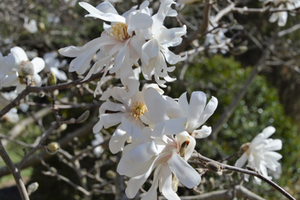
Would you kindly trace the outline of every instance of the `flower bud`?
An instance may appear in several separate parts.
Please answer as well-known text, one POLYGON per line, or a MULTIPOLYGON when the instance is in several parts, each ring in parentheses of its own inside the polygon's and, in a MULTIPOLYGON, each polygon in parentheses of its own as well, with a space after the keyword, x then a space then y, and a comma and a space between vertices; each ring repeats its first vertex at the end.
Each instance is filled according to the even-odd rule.
POLYGON ((207 167, 209 171, 216 173, 220 172, 221 170, 221 169, 220 165, 214 162, 209 162, 206 164, 206 168, 207 167))
POLYGON ((33 182, 35 183, 31 183, 27 188, 28 195, 30 195, 38 189, 39 185, 37 182, 33 182))
POLYGON ((53 72, 49 72, 51 73, 48 73, 47 80, 47 85, 49 86, 56 85, 57 81, 55 74, 53 72))
POLYGON ((54 155, 56 152, 57 154, 57 152, 60 147, 60 145, 56 142, 52 142, 48 144, 46 149, 47 153, 51 154, 49 155, 54 155))
POLYGON ((76 119, 76 123, 82 123, 87 120, 88 116, 89 118, 90 111, 88 110, 86 110, 81 116, 76 119))
POLYGON ((110 170, 109 169, 106 173, 106 176, 110 179, 114 179, 116 175, 116 173, 114 171, 110 170))
POLYGON ((41 98, 45 96, 45 92, 42 90, 38 93, 39 97, 41 97, 41 98))

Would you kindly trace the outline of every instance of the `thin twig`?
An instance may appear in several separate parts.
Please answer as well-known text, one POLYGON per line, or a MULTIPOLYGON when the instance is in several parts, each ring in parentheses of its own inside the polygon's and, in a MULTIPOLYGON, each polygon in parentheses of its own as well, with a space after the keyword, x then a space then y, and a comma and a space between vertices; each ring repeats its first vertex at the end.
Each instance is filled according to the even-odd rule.
POLYGON ((197 158, 202 162, 201 164, 209 162, 213 162, 219 165, 221 169, 225 169, 228 170, 242 173, 258 177, 260 179, 272 186, 272 187, 280 192, 286 197, 291 200, 295 200, 295 198, 291 196, 291 195, 278 185, 277 184, 261 174, 255 171, 252 171, 245 169, 224 164, 208 158, 203 156, 200 153, 196 152, 198 153, 193 153, 192 158, 197 158))

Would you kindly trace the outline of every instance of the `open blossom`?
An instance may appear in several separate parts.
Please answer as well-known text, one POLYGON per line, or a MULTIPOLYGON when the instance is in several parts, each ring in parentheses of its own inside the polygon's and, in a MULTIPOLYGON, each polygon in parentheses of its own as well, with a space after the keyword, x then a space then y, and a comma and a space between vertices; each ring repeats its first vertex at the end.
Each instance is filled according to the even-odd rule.
POLYGON ((44 54, 43 58, 45 62, 45 67, 44 72, 48 73, 51 72, 55 75, 57 79, 64 81, 68 80, 67 79, 67 76, 65 72, 61 70, 58 69, 61 68, 65 66, 67 61, 65 60, 64 59, 61 63, 56 57, 57 57, 57 52, 52 52, 44 54))
POLYGON ((177 12, 171 8, 171 4, 177 4, 172 0, 166 0, 162 1, 158 11, 155 15, 152 16, 153 22, 152 26, 147 30, 142 32, 147 41, 143 44, 142 49, 141 55, 142 67, 142 73, 146 79, 151 79, 152 75, 154 75, 155 81, 162 87, 166 87, 164 84, 166 81, 169 82, 176 80, 168 76, 168 72, 172 72, 176 67, 168 67, 166 62, 172 65, 176 64, 177 62, 185 60, 186 56, 182 57, 171 52, 168 48, 176 46, 180 44, 182 40, 182 36, 186 34, 186 26, 175 28, 167 29, 163 24, 166 17, 170 16, 174 17, 177 16, 177 12), (164 78, 164 80, 160 80, 160 77, 164 78))
POLYGON ((11 51, 11 55, 14 57, 15 61, 14 69, 18 72, 18 80, 16 80, 11 84, 18 87, 16 87, 16 92, 19 93, 25 89, 27 85, 39 86, 42 84, 41 77, 37 74, 44 69, 45 65, 45 63, 43 59, 38 57, 35 58, 31 61, 30 62, 25 52, 22 48, 18 47, 14 47, 9 51, 11 51))
POLYGON ((97 6, 96 8, 89 4, 81 1, 79 4, 90 13, 85 17, 92 17, 101 19, 110 23, 112 25, 104 24, 105 31, 100 35, 102 36, 89 42, 82 47, 76 47, 72 46, 61 49, 59 51, 62 55, 70 57, 76 57, 70 64, 69 72, 75 71, 80 74, 85 73, 90 67, 91 60, 97 51, 100 50, 97 54, 97 60, 90 70, 85 79, 89 78, 93 74, 104 71, 104 77, 108 72, 115 73, 120 79, 124 86, 128 88, 128 93, 133 94, 140 83, 134 78, 132 67, 134 65, 138 66, 137 60, 138 58, 138 52, 143 42, 135 33, 135 31, 146 29, 152 25, 152 20, 150 16, 144 13, 142 13, 134 7, 120 16, 113 6, 107 1, 105 1, 97 6))
MULTIPOLYGON (((264 2, 266 6, 267 5, 272 4, 274 8, 283 9, 288 8, 286 9, 292 10, 296 9, 300 7, 300 1, 298 0, 267 0, 264 2)), ((285 26, 286 22, 287 22, 288 14, 286 11, 282 11, 280 12, 275 12, 270 16, 269 21, 272 23, 277 21, 279 27, 280 26, 285 26)))
MULTIPOLYGON (((267 168, 268 169, 275 172, 281 164, 277 161, 283 157, 280 154, 274 151, 280 150, 282 147, 282 141, 279 139, 272 139, 268 138, 275 132, 275 127, 270 126, 265 128, 262 132, 255 137, 249 145, 249 143, 242 145, 243 154, 236 162, 234 166, 241 167, 247 162, 248 165, 266 177, 270 179, 273 177, 268 176, 267 168)), ((260 184, 261 182, 260 178, 254 177, 256 182, 260 184)), ((244 175, 246 180, 248 181, 249 175, 244 175)))
POLYGON ((159 91, 160 93, 164 92, 155 84, 145 84, 142 91, 136 91, 134 95, 129 97, 125 94, 127 93, 126 88, 122 87, 114 87, 107 90, 102 94, 101 100, 107 101, 103 103, 99 109, 99 122, 95 125, 93 129, 94 133, 99 132, 103 127, 106 128, 119 124, 116 130, 112 136, 109 143, 109 147, 112 153, 116 153, 122 150, 124 146, 125 141, 130 140, 130 135, 123 131, 122 124, 122 117, 124 117, 137 127, 142 128, 144 127, 144 125, 140 118, 142 116, 148 111, 145 102, 144 97, 144 93, 147 93, 148 88, 156 88, 153 90, 159 91), (113 101, 109 100, 111 96, 115 100, 113 101))
MULTIPOLYGON (((139 133, 138 135, 148 136, 148 141, 144 141, 140 143, 132 144, 127 145, 124 150, 124 154, 117 168, 118 173, 131 177, 128 183, 125 191, 128 198, 134 198, 138 191, 153 172, 154 172, 152 185, 142 200, 148 200, 157 199, 157 187, 167 199, 174 200, 180 199, 176 193, 178 182, 181 182, 185 187, 192 188, 199 184, 201 180, 200 176, 193 167, 190 166, 187 162, 193 151, 196 143, 194 138, 189 135, 184 129, 184 121, 172 125, 168 126, 161 132, 152 131, 147 127, 141 130, 144 133, 139 133), (173 129, 176 125, 177 130, 173 129), (177 126, 181 123, 181 127, 177 126)), ((125 130, 129 132, 132 130, 126 127, 125 130)))
POLYGON ((28 17, 26 17, 24 18, 24 22, 23 26, 28 32, 32 33, 36 33, 38 30, 36 21, 33 19, 32 19, 29 21, 28 17))
POLYGON ((218 102, 217 98, 212 97, 207 104, 207 97, 205 93, 198 91, 191 94, 190 102, 187 101, 186 93, 182 94, 178 100, 175 100, 171 98, 166 96, 164 97, 153 90, 149 89, 149 91, 145 96, 145 102, 149 112, 145 113, 145 116, 140 117, 143 121, 143 122, 151 126, 159 122, 169 119, 183 118, 187 118, 186 126, 185 130, 189 133, 194 137, 199 138, 204 138, 210 135, 211 131, 211 127, 206 126, 202 126, 207 120, 214 112, 217 108, 218 102))

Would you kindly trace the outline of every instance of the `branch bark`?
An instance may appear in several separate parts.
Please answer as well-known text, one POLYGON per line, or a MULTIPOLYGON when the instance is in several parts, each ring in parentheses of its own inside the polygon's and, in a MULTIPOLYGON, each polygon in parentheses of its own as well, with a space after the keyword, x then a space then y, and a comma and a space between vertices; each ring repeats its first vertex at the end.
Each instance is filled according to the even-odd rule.
POLYGON ((22 200, 29 200, 29 197, 27 191, 23 182, 21 176, 20 172, 16 166, 12 161, 6 151, 0 139, 0 155, 4 161, 6 165, 6 167, 13 176, 14 178, 18 189, 22 200))

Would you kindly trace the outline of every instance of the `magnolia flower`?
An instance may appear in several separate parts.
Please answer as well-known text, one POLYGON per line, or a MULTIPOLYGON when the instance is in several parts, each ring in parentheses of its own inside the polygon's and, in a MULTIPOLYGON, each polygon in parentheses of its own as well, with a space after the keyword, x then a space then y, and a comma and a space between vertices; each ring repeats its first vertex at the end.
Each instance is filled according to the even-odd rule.
POLYGON ((182 94, 177 101, 169 97, 164 97, 149 87, 149 90, 145 95, 145 102, 148 109, 148 112, 140 118, 144 121, 143 122, 151 126, 158 123, 168 119, 183 118, 187 118, 187 121, 185 130, 189 133, 194 137, 199 138, 204 138, 210 135, 211 131, 211 127, 206 126, 202 126, 207 120, 214 112, 218 104, 218 100, 213 96, 206 105, 207 99, 206 94, 202 92, 193 92, 190 99, 190 103, 189 104, 186 97, 186 93, 182 94), (201 125, 201 129, 198 129, 201 125))
POLYGON ((139 143, 127 145, 124 150, 124 154, 117 168, 118 173, 131 177, 127 184, 127 187, 125 191, 128 198, 134 198, 138 191, 154 170, 153 181, 152 185, 142 200, 148 200, 157 199, 157 188, 159 185, 159 189, 166 198, 173 200, 180 199, 176 193, 178 182, 181 182, 185 187, 192 188, 200 183, 201 178, 194 168, 190 166, 187 162, 193 151, 196 143, 194 138, 184 131, 184 119, 175 123, 171 123, 164 128, 162 132, 152 131, 147 127, 142 130, 136 129, 132 132, 132 127, 124 127, 125 130, 135 135, 144 135, 145 141, 139 143), (139 131, 142 133, 133 133, 139 131), (174 127, 178 127, 175 130, 174 127))
POLYGON ((38 30, 36 21, 33 19, 32 19, 29 21, 28 17, 26 17, 24 18, 24 22, 23 26, 28 32, 32 33, 36 33, 38 30))
POLYGON ((177 4, 172 0, 163 0, 157 13, 152 16, 153 22, 152 26, 149 29, 142 31, 142 33, 148 42, 143 43, 141 55, 142 67, 142 71, 145 78, 149 80, 154 74, 155 81, 162 87, 166 87, 164 84, 166 81, 169 82, 176 80, 168 76, 168 72, 172 72, 176 67, 168 67, 166 63, 167 62, 172 65, 173 65, 180 61, 185 60, 187 56, 182 57, 171 52, 168 48, 176 46, 180 44, 182 40, 181 36, 186 35, 186 25, 182 26, 184 27, 167 29, 163 24, 164 19, 168 16, 177 16, 177 12, 171 8, 171 4, 177 4), (160 80, 160 77, 164 78, 164 80, 160 80))
MULTIPOLYGON (((227 47, 226 43, 231 39, 229 39, 223 34, 228 30, 224 28, 219 28, 212 31, 212 29, 214 28, 213 26, 217 26, 216 22, 212 27, 211 23, 210 25, 209 23, 208 31, 211 31, 211 32, 206 35, 205 40, 205 44, 206 46, 210 45, 214 46, 222 44, 224 44, 220 49, 220 50, 222 54, 227 54, 225 53, 229 51, 228 45, 227 47)), ((209 50, 214 53, 217 53, 218 49, 216 48, 209 50)), ((213 18, 214 17, 209 18, 212 20, 213 18)))
POLYGON ((94 133, 99 132, 103 127, 108 128, 115 125, 120 124, 115 131, 111 138, 109 143, 109 147, 112 153, 116 153, 122 150, 124 146, 125 141, 130 140, 130 135, 122 130, 122 117, 124 117, 137 127, 142 128, 144 127, 144 125, 140 118, 142 116, 148 111, 145 103, 144 96, 148 88, 155 88, 155 90, 161 93, 164 92, 155 84, 145 84, 141 92, 137 91, 133 96, 129 97, 125 94, 127 93, 126 88, 122 87, 117 87, 111 88, 105 91, 100 99, 101 100, 105 100, 106 102, 102 104, 99 110, 99 121, 93 128, 94 133), (110 97, 112 97, 114 101, 109 101, 110 97))
MULTIPOLYGON (((294 10, 299 8, 300 6, 300 1, 298 0, 266 0, 265 3, 265 5, 269 5, 271 3, 275 8, 282 9, 286 8, 290 10, 294 10)), ((269 21, 272 23, 278 21, 278 26, 285 26, 288 17, 288 13, 284 11, 280 12, 275 12, 270 16, 269 21)), ((292 13, 291 13, 292 15, 294 14, 292 13)))
POLYGON ((64 81, 68 80, 67 79, 67 76, 65 72, 61 70, 58 69, 61 68, 65 66, 67 62, 68 61, 64 60, 61 62, 56 58, 57 56, 57 52, 50 52, 52 53, 48 53, 44 54, 43 58, 45 62, 45 67, 44 72, 48 73, 51 72, 55 75, 57 79, 64 81))
POLYGON ((3 116, 2 115, 2 119, 4 119, 9 122, 13 123, 17 123, 19 121, 19 117, 17 111, 17 109, 15 108, 13 108, 3 116))
MULTIPOLYGON (((282 158, 281 154, 273 151, 280 150, 282 147, 282 141, 279 139, 268 139, 275 131, 275 127, 270 126, 265 128, 262 132, 255 137, 249 145, 249 143, 242 145, 243 155, 236 161, 235 166, 242 167, 248 160, 247 164, 255 170, 256 170, 264 176, 270 179, 273 177, 268 176, 267 169, 274 171, 276 171, 280 164, 278 160, 282 158)), ((261 182, 260 178, 254 177, 256 182, 260 184, 261 182)), ((250 175, 245 175, 245 180, 248 181, 250 175)))
POLYGON ((107 1, 105 1, 97 6, 96 8, 89 4, 84 2, 78 4, 90 13, 85 17, 92 17, 101 19, 110 23, 111 25, 104 24, 105 31, 100 35, 102 36, 89 42, 82 47, 76 47, 72 46, 61 49, 59 51, 62 55, 70 57, 76 57, 70 64, 69 72, 75 71, 80 74, 85 73, 90 67, 91 60, 96 52, 100 49, 100 51, 97 55, 97 60, 90 70, 85 79, 89 78, 93 74, 104 71, 103 77, 109 72, 117 74, 124 86, 128 88, 128 92, 130 96, 135 92, 138 87, 139 83, 134 77, 132 66, 134 65, 138 66, 137 60, 138 58, 138 52, 143 42, 134 33, 139 30, 148 29, 152 24, 152 20, 150 16, 144 13, 139 12, 135 7, 121 15, 119 15, 113 6, 107 1))
POLYGON ((44 69, 45 65, 45 63, 43 59, 38 57, 35 58, 31 61, 29 61, 27 56, 25 52, 22 48, 18 47, 14 47, 9 51, 11 51, 11 55, 14 56, 15 60, 15 64, 14 69, 18 70, 19 80, 14 81, 13 85, 17 86, 16 88, 16 92, 19 93, 25 89, 27 85, 40 86, 42 83, 41 78, 38 74, 40 71, 44 69))
POLYGON ((12 85, 12 83, 16 81, 18 77, 18 75, 17 71, 13 70, 13 68, 15 64, 15 59, 12 55, 4 56, 4 58, 0 52, 0 88, 1 90, 2 86, 7 87, 12 85))
POLYGON ((103 149, 101 145, 98 144, 102 144, 100 143, 104 142, 104 139, 101 133, 100 132, 94 135, 95 139, 96 140, 92 140, 92 143, 91 141, 93 147, 96 146, 93 151, 94 155, 98 158, 100 157, 104 150, 103 149), (100 146, 98 146, 97 145, 98 145, 100 146))

